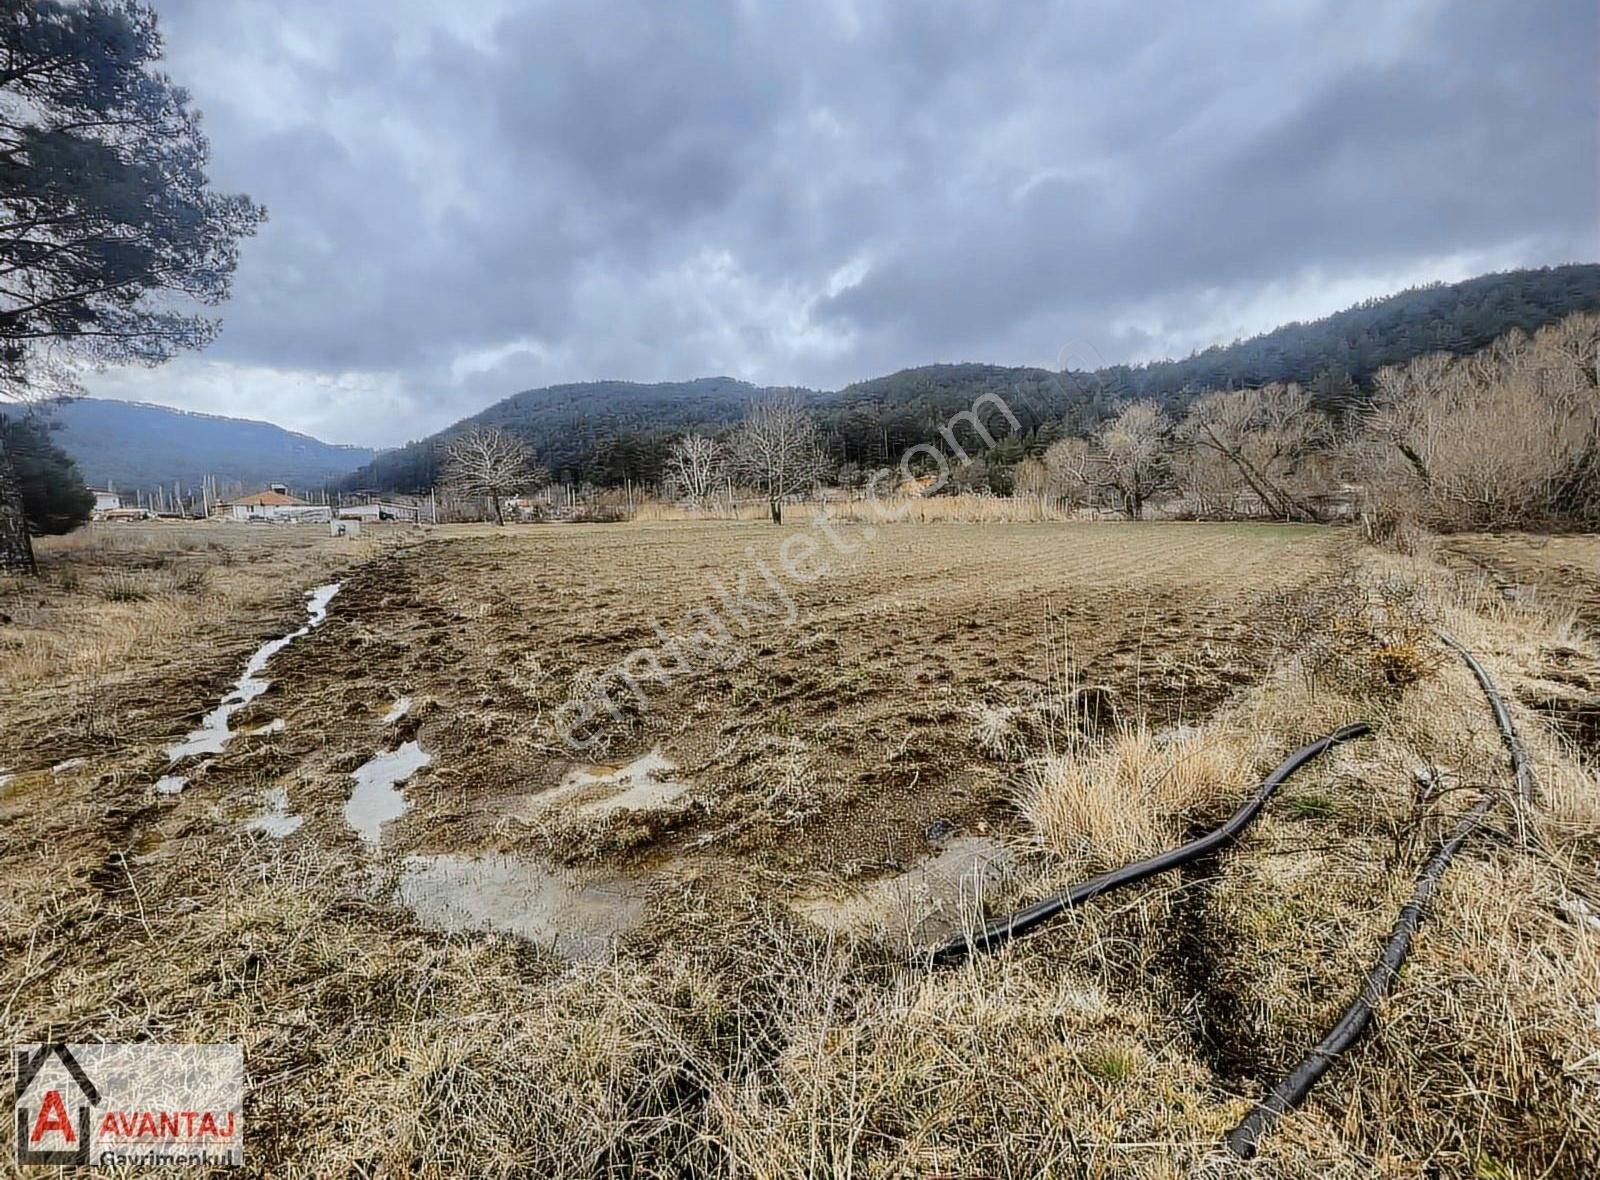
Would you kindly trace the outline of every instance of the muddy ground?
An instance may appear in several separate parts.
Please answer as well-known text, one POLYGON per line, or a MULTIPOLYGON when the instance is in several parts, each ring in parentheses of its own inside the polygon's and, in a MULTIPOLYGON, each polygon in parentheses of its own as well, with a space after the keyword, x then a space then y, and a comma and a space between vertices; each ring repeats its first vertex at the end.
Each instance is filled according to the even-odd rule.
MULTIPOLYGON (((360 858, 495 853, 647 879, 730 873, 790 898, 853 888, 906 869, 955 839, 1012 834, 1019 754, 1048 745, 1074 687, 1089 689, 1096 724, 1140 713, 1159 726, 1199 720, 1274 659, 1267 599, 1324 571, 1348 538, 1328 531, 1236 526, 891 525, 870 538, 861 528, 714 523, 396 533, 368 555, 279 532, 222 531, 178 564, 239 544, 213 578, 277 557, 257 608, 204 621, 189 652, 150 652, 94 691, 94 711, 116 721, 97 736, 80 723, 81 701, 43 687, 8 711, 21 776, 84 758, 61 773, 97 776, 130 827, 174 833, 220 816, 293 841, 313 840, 360 858), (167 753, 225 695, 255 645, 303 624, 305 591, 338 577, 343 582, 323 624, 270 659, 268 689, 233 716, 227 750, 171 760, 167 753), (614 677, 582 749, 569 744, 560 725, 593 684, 642 648, 663 655, 672 638, 707 626, 706 607, 721 619, 716 655, 662 680, 636 678, 643 700, 614 677), (363 764, 413 741, 430 759, 365 819, 347 810, 363 764), (785 567, 783 541, 808 534, 818 545, 805 564, 785 567), (619 784, 605 775, 652 753, 658 760, 619 784), (163 794, 172 774, 188 779, 180 794, 163 794)), ((92 551, 73 579, 96 576, 92 551)))
POLYGON ((1594 535, 1570 535, 1552 536, 1512 533, 1504 534, 1470 534, 1441 539, 1442 556, 1458 568, 1480 570, 1502 588, 1502 592, 1519 599, 1540 600, 1572 610, 1591 632, 1600 631, 1600 543, 1594 535))
MULTIPOLYGON (((433 1096, 428 1055, 488 1012, 545 1018, 570 1006, 568 960, 618 958, 617 978, 692 959, 697 988, 761 988, 772 938, 809 951, 823 931, 858 930, 871 972, 906 962, 893 928, 921 943, 968 919, 979 873, 995 899, 1036 897, 1042 856, 1016 808, 1030 762, 1068 732, 1140 717, 1169 735, 1260 686, 1284 656, 1285 595, 1343 567, 1355 542, 1350 532, 1265 526, 1060 524, 840 527, 841 546, 811 526, 724 523, 389 530, 357 548, 290 530, 203 530, 175 547, 166 533, 48 554, 42 582, 5 588, 0 629, 0 776, 1 940, 16 1038, 140 1035, 246 1037, 259 1161, 292 1158, 312 1075, 325 1087, 351 1049, 383 1078, 411 1076, 433 1096), (337 583, 324 620, 270 657, 266 689, 229 717, 224 748, 171 757, 231 689, 253 651, 308 624, 306 592, 337 583), (724 629, 714 656, 661 680, 641 659, 694 627, 724 629), (583 750, 563 739, 575 706, 591 706, 583 750), (366 1038, 403 1037, 415 1022, 415 1044, 398 1051, 366 1038), (444 932, 486 928, 519 938, 447 937, 444 932), (634 668, 643 700, 610 673, 634 668), (603 687, 618 713, 592 709, 603 687)), ((1149 1045, 1189 1045, 1208 1106, 1178 1120, 1204 1151, 1224 1118, 1313 1041, 1386 926, 1389 904, 1426 844, 1424 829, 1378 821, 1407 812, 1411 751, 1373 778, 1352 746, 1288 792, 1252 835, 1256 858, 1198 869, 1030 941, 1043 981, 1073 970, 1154 1020, 1149 1045), (1329 824, 1357 842, 1329 862, 1329 824), (1263 952, 1230 976, 1240 946, 1263 952)), ((1272 730, 1256 770, 1330 725, 1314 701, 1272 730)), ((1118 1007, 1093 1076, 1131 1077, 1153 1049, 1121 1057, 1132 1017, 1118 1007)), ((1593 678, 1592 644, 1541 646, 1540 673, 1593 678)), ((1529 1159, 1562 1159, 1563 1113, 1538 1108, 1529 1159)), ((352 1146, 363 1168, 392 1151, 397 1171, 432 1148, 389 1140, 352 1146)), ((1117 1124, 1138 1150, 1190 1152, 1167 1132, 1117 1124)), ((1454 765, 1462 743, 1448 726, 1418 745, 1423 757, 1454 765)), ((697 1028, 720 1029, 723 998, 683 1000, 697 1028)), ((1596 691, 1525 675, 1518 689, 1563 690, 1592 711, 1596 691)), ((629 1143, 657 1108, 643 1098, 625 1102, 629 1143)), ((1540 1087, 1564 1061, 1558 1046, 1536 1053, 1540 1087)), ((770 996, 752 1007, 764 1028, 787 1001, 770 996)), ((1226 810, 1249 784, 1229 779, 1214 801, 1226 810)), ((1494 765, 1499 745, 1486 727, 1475 760, 1494 765)), ((599 1116, 555 1137, 582 1147, 599 1116)), ((1164 1094, 1142 1073, 1125 1095, 1164 1094)), ((583 1022, 582 1044, 615 1015, 583 1022)), ((1482 705, 1454 670, 1478 723, 1482 705)))
MULTIPOLYGON (((1477 572, 1493 583, 1508 601, 1547 605, 1570 613, 1581 628, 1591 634, 1600 634, 1600 540, 1592 535, 1543 536, 1528 534, 1466 535, 1446 539, 1441 543, 1442 555, 1454 568, 1477 572)), ((1520 693, 1523 703, 1535 709, 1582 748, 1600 757, 1600 684, 1579 659, 1547 672, 1548 686, 1520 693)))
MULTIPOLYGON (((0 760, 20 788, 51 766, 100 779, 131 829, 153 822, 169 832, 219 815, 277 838, 313 842, 382 864, 406 857, 498 855, 641 881, 733 874, 743 885, 797 900, 866 890, 964 839, 1002 840, 1021 831, 1015 808, 1023 753, 1040 754, 1065 729, 1111 721, 1139 715, 1161 729, 1202 719, 1282 656, 1274 599, 1329 572, 1353 542, 1347 533, 1287 527, 1214 525, 965 525, 832 528, 723 523, 397 531, 359 553, 282 531, 223 530, 178 564, 225 551, 217 576, 275 560, 255 608, 206 618, 189 653, 151 652, 96 688, 92 710, 116 724, 86 727, 81 695, 53 685, 0 703, 16 753, 0 760), (271 658, 268 689, 233 716, 227 750, 172 760, 168 752, 220 701, 255 646, 304 624, 304 593, 332 579, 342 583, 323 624, 271 658), (370 759, 400 749, 424 753, 394 788, 355 789, 370 759), (712 626, 719 640, 710 657, 672 665, 672 643, 712 626), (811 537, 805 564, 785 563, 784 541, 811 537), (153 790, 174 774, 189 780, 179 794, 153 790), (563 724, 590 716, 574 737, 563 724)), ((1505 582, 1568 597, 1586 619, 1596 600, 1582 539, 1481 538, 1449 541, 1450 559, 1505 582)), ((1536 705, 1583 742, 1594 741, 1593 684, 1536 705)), ((73 577, 93 576, 97 559, 90 550, 73 577)))
POLYGON ((1271 661, 1275 639, 1263 629, 1262 597, 1316 574, 1341 542, 1328 533, 1201 526, 1157 529, 959 526, 893 529, 848 558, 830 550, 831 569, 808 585, 780 573, 779 535, 760 525, 537 528, 460 540, 434 539, 393 550, 349 573, 325 626, 277 659, 274 686, 240 721, 245 728, 282 717, 286 730, 211 768, 205 789, 222 789, 230 769, 286 787, 290 809, 307 817, 306 837, 355 844, 341 813, 353 772, 376 751, 415 738, 434 760, 403 789, 408 812, 382 831, 384 853, 491 851, 626 865, 735 859, 746 872, 786 882, 848 880, 892 872, 928 854, 932 838, 1012 829, 1013 763, 1002 740, 983 749, 976 718, 992 709, 1021 726, 1046 727, 1071 663, 1081 684, 1107 689, 1101 708, 1141 711, 1161 726, 1202 717, 1271 661), (659 651, 691 609, 717 606, 731 640, 729 667, 698 667, 664 681, 639 679, 643 702, 619 681, 609 691, 620 717, 600 710, 587 751, 568 747, 560 730, 563 706, 641 647, 659 651), (647 776, 679 786, 637 806, 605 806, 605 791, 562 781, 576 774, 600 775, 654 751, 675 769, 647 776), (406 717, 383 724, 399 698, 411 698, 406 717))

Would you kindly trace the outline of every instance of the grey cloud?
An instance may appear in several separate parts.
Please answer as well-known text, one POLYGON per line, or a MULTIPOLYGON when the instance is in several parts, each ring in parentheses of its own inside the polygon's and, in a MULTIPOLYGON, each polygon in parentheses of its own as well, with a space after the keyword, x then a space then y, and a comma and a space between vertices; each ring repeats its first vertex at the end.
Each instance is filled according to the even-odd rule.
MULTIPOLYGON (((1226 305, 1218 330, 1260 330, 1302 302, 1261 293, 1432 278, 1444 259, 1532 265, 1600 255, 1596 90, 1590 68, 1600 17, 1588 2, 1522 7, 1436 0, 1364 6, 1247 4, 1204 10, 1187 4, 822 2, 815 5, 494 0, 445 7, 418 0, 156 0, 169 40, 171 69, 206 113, 217 181, 267 203, 273 220, 246 249, 222 336, 200 364, 174 368, 161 400, 225 409, 217 366, 249 370, 250 412, 350 441, 400 442, 527 385, 608 377, 659 379, 726 373, 764 382, 825 386, 937 359, 1051 364, 1069 346, 1115 361, 1194 343, 1192 325, 1226 305), (284 374, 278 405, 259 404, 273 370, 284 374)), ((149 390, 148 381, 108 373, 94 391, 149 390)))

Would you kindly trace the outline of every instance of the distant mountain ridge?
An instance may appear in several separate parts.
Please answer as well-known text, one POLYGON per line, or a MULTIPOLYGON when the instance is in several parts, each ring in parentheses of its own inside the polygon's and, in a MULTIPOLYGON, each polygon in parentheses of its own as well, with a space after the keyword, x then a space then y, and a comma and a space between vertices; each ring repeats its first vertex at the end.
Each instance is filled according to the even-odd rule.
POLYGON ((214 476, 223 490, 234 484, 248 489, 279 481, 304 490, 333 484, 375 458, 378 452, 371 448, 331 444, 266 422, 194 412, 147 403, 81 397, 52 405, 48 414, 56 425, 51 438, 74 459, 85 480, 95 487, 110 484, 129 490, 179 484, 185 489, 198 487, 206 476, 214 476))
MULTIPOLYGON (((1205 349, 1183 359, 1056 373, 1041 369, 975 363, 922 365, 830 392, 794 391, 811 401, 838 460, 863 464, 883 462, 934 436, 938 426, 984 393, 1002 393, 1023 426, 1016 443, 1027 450, 1041 449, 1051 438, 1088 431, 1122 400, 1151 397, 1178 411, 1201 390, 1293 381, 1309 387, 1320 406, 1337 414, 1361 403, 1379 369, 1431 351, 1474 352, 1513 327, 1529 331, 1576 311, 1600 310, 1600 264, 1576 264, 1490 274, 1453 284, 1437 283, 1370 300, 1316 321, 1289 323, 1255 337, 1205 349)), ((670 440, 686 431, 723 432, 735 423, 761 388, 729 377, 651 384, 611 381, 556 386, 519 392, 422 440, 383 453, 347 478, 344 487, 420 491, 438 479, 441 441, 479 425, 498 425, 525 438, 557 481, 611 485, 658 480, 670 440)))

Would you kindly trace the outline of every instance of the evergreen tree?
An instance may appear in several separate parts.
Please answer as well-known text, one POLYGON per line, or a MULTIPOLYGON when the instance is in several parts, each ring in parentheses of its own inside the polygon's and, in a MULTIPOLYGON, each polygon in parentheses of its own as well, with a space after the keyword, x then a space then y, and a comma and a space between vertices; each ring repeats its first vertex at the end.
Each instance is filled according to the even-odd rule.
POLYGON ((0 415, 0 444, 10 457, 15 472, 26 528, 31 536, 65 534, 89 520, 95 500, 74 462, 51 438, 46 422, 37 414, 28 413, 19 415, 0 415))
MULTIPOLYGON (((0 10, 0 399, 26 402, 70 387, 73 366, 162 362, 181 350, 202 347, 216 334, 217 321, 180 305, 215 306, 227 298, 241 238, 255 231, 265 213, 245 196, 213 193, 204 170, 208 148, 187 93, 153 66, 163 51, 155 14, 142 0, 9 0, 0 10)), ((0 450, 0 523, 0 569, 32 569, 26 534, 17 532, 15 459, 0 450)))

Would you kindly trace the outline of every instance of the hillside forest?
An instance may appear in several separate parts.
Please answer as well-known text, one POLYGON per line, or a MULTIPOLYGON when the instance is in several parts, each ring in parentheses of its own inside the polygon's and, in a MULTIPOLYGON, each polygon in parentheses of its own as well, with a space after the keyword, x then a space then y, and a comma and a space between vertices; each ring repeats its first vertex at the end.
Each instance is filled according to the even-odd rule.
POLYGON ((861 490, 874 470, 916 452, 900 475, 936 493, 1037 497, 1046 506, 1218 518, 1327 519, 1362 509, 1391 522, 1412 517, 1437 529, 1579 525, 1598 519, 1596 358, 1600 266, 1569 266, 1517 272, 1421 288, 1176 361, 1067 372, 973 364, 925 366, 831 392, 762 389, 725 378, 656 385, 602 382, 519 393, 437 435, 384 454, 348 478, 346 487, 418 492, 440 481, 449 441, 476 430, 498 429, 526 443, 536 481, 594 489, 631 485, 681 500, 703 498, 706 483, 763 490, 740 461, 739 432, 759 407, 777 401, 803 408, 814 429, 815 458, 789 496, 804 496, 816 485, 861 490), (981 404, 996 442, 976 456, 940 436, 942 425, 981 404), (1003 400, 1010 419, 998 422, 995 401, 1003 400), (689 479, 685 451, 699 456, 689 479))

